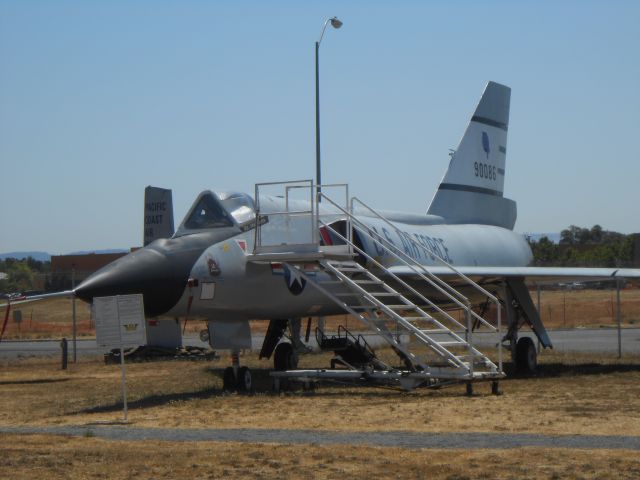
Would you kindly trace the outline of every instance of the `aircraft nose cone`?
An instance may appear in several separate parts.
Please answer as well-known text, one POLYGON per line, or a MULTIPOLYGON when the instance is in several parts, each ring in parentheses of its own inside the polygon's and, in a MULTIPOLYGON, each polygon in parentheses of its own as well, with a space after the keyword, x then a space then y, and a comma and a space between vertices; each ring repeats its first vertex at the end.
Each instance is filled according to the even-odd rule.
POLYGON ((75 292, 78 297, 90 303, 94 297, 133 294, 143 294, 146 315, 154 317, 167 312, 177 303, 183 292, 187 282, 191 266, 188 262, 180 261, 180 258, 175 258, 155 249, 143 248, 127 255, 113 262, 91 275, 76 287, 75 292))

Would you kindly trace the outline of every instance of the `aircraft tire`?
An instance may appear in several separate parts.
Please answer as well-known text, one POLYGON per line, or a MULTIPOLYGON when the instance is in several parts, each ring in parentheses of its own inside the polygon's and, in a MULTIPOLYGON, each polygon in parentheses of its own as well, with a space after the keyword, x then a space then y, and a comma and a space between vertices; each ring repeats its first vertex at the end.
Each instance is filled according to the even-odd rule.
POLYGON ((274 370, 279 371, 291 370, 297 368, 298 360, 297 354, 295 352, 291 343, 284 342, 277 345, 274 354, 274 370))
POLYGON ((228 367, 224 369, 223 380, 223 391, 230 392, 235 391, 236 387, 236 380, 234 372, 233 367, 228 367))
POLYGON ((253 387, 252 380, 252 376, 251 372, 249 368, 243 365, 238 371, 238 376, 236 385, 239 392, 251 392, 253 387))
POLYGON ((523 373, 534 373, 537 368, 537 353, 535 345, 533 341, 530 337, 521 337, 516 344, 516 371, 523 373))

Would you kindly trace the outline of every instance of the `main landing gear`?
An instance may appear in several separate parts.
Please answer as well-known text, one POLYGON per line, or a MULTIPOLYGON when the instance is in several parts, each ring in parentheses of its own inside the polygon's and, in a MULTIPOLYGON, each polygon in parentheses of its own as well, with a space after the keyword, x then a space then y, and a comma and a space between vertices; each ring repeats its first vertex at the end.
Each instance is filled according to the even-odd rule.
POLYGON ((516 369, 518 372, 530 374, 535 372, 537 368, 537 352, 536 347, 533 341, 530 337, 522 337, 516 342, 515 353, 515 361, 516 369))
POLYGON ((223 376, 223 390, 227 392, 251 393, 253 389, 252 375, 250 370, 248 367, 239 365, 239 352, 235 351, 232 354, 232 366, 225 368, 223 376))
POLYGON ((298 364, 298 356, 292 344, 287 342, 284 342, 277 345, 274 352, 274 370, 279 371, 283 371, 296 369, 298 364))
POLYGON ((527 323, 537 338, 541 346, 545 348, 552 348, 552 343, 537 311, 523 278, 512 277, 507 279, 503 294, 508 317, 508 330, 504 340, 509 341, 512 358, 516 371, 522 374, 530 374, 535 373, 537 366, 537 349, 532 338, 528 337, 518 337, 518 331, 522 324, 527 323))
POLYGON ((272 319, 269 324, 259 357, 260 359, 274 357, 274 370, 281 371, 296 369, 298 364, 298 352, 306 349, 300 338, 301 323, 300 319, 272 319), (288 336, 291 342, 281 342, 288 327, 291 334, 288 336))

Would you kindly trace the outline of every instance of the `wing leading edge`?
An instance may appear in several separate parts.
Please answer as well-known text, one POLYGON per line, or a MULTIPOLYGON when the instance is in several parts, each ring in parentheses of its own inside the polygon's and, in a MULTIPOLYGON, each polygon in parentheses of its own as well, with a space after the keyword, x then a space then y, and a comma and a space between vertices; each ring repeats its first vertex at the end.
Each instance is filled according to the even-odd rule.
MULTIPOLYGON (((455 268, 461 273, 475 281, 482 282, 490 279, 516 277, 524 277, 528 280, 534 280, 540 282, 549 282, 574 280, 578 281, 624 279, 640 279, 640 269, 608 268, 538 267, 478 266, 456 266, 455 268)), ((444 279, 457 277, 456 273, 446 266, 424 266, 429 272, 444 279)), ((389 268, 390 272, 401 277, 413 277, 417 274, 410 267, 402 266, 394 266, 389 268)))

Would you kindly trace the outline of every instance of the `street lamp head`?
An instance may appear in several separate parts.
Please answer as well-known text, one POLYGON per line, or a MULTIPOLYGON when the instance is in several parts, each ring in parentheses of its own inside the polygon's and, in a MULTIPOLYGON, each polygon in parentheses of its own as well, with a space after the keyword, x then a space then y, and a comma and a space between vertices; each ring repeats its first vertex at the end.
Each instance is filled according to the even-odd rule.
POLYGON ((329 19, 328 19, 324 22, 320 37, 319 38, 318 42, 316 42, 318 46, 319 46, 323 38, 326 28, 329 23, 331 24, 333 28, 338 29, 343 25, 342 21, 341 21, 336 17, 335 16, 329 19))

